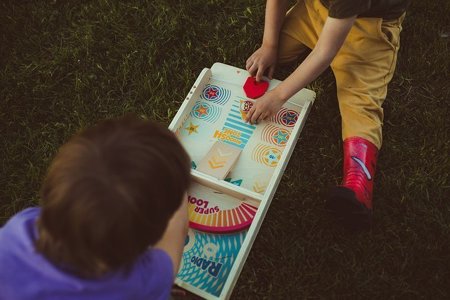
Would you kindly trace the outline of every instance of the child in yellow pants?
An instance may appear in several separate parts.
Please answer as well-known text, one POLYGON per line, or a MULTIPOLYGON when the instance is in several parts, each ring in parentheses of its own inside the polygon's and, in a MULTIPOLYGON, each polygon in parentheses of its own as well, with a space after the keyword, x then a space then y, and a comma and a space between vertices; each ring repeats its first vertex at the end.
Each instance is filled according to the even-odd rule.
POLYGON ((248 122, 255 123, 270 117, 278 111, 285 101, 316 78, 330 65, 335 75, 337 86, 337 94, 342 120, 342 134, 344 149, 343 184, 331 190, 326 206, 345 224, 356 229, 370 227, 372 218, 372 191, 377 155, 382 143, 383 102, 386 96, 388 84, 392 78, 395 69, 401 26, 409 0, 363 0, 359 1, 345 0, 300 0, 286 13, 286 1, 267 0, 263 45, 248 58, 246 65, 247 70, 260 81, 264 73, 271 79, 277 62, 285 64, 295 61, 303 51, 308 48, 313 50, 293 73, 276 88, 259 98, 247 116, 248 122))

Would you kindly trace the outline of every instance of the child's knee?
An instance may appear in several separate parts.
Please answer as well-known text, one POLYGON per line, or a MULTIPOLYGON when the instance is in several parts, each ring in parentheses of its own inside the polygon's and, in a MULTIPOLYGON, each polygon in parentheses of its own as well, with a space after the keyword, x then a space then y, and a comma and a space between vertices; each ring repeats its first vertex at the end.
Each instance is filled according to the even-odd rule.
POLYGON ((308 48, 297 40, 286 33, 282 32, 280 36, 279 42, 278 53, 278 64, 282 65, 289 64, 297 60, 302 53, 308 48))

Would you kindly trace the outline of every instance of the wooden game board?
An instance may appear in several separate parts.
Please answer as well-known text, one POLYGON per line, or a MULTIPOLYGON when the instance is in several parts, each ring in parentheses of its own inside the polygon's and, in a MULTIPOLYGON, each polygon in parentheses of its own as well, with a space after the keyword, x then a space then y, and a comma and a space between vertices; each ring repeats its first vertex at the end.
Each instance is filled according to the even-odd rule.
MULTIPOLYGON (((242 88, 249 74, 245 70, 215 62, 211 69, 203 69, 169 127, 178 137, 192 159, 192 174, 195 182, 188 192, 190 228, 184 251, 182 264, 176 280, 176 284, 206 299, 225 299, 229 298, 253 243, 291 155, 315 98, 315 92, 305 89, 294 95, 272 119, 256 125, 247 124, 243 120, 250 104, 242 88), (199 163, 206 167, 204 158, 218 141, 239 149, 239 156, 225 179, 221 180, 196 170, 199 163)), ((218 151, 208 163, 211 168, 219 168, 227 163, 226 154, 218 151)), ((269 90, 280 83, 276 80, 271 80, 269 90)))

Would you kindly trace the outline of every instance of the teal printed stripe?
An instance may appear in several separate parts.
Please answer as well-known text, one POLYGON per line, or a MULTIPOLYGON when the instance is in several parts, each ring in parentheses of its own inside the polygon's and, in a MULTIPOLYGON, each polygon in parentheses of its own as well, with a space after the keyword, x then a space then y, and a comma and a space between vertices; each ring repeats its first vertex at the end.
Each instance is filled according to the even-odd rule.
MULTIPOLYGON (((239 131, 244 132, 250 135, 254 132, 243 127, 239 126, 238 125, 227 122, 226 121, 224 125, 231 128, 239 131)), ((229 120, 227 121, 231 121, 233 120, 229 120)))
POLYGON ((256 127, 252 125, 242 122, 240 118, 236 118, 239 120, 235 120, 234 118, 227 118, 226 122, 227 121, 229 121, 237 124, 243 127, 243 128, 247 128, 253 131, 256 127))
POLYGON ((237 118, 238 119, 242 117, 231 113, 228 115, 231 117, 237 118))
POLYGON ((238 115, 230 114, 230 116, 232 116, 238 119, 244 124, 253 129, 254 129, 257 127, 243 122, 242 119, 242 117, 240 111, 231 109, 231 112, 235 113, 238 115))
POLYGON ((228 116, 225 121, 223 129, 226 129, 238 131, 241 134, 239 138, 234 137, 241 142, 241 144, 237 144, 228 140, 222 140, 226 143, 237 147, 243 149, 248 142, 253 132, 257 127, 246 123, 242 120, 242 116, 240 110, 239 101, 237 100, 232 103, 230 112, 228 116))

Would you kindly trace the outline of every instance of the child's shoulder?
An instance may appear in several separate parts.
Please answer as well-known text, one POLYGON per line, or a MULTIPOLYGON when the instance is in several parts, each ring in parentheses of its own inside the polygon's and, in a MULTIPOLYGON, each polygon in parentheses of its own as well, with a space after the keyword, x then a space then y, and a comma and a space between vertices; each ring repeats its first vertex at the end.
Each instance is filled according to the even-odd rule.
POLYGON ((156 272, 160 275, 164 274, 166 277, 172 279, 174 275, 172 269, 173 271, 173 263, 168 253, 161 249, 157 248, 151 248, 140 257, 138 259, 136 263, 141 269, 147 271, 143 274, 151 274, 156 272))
POLYGON ((36 221, 40 214, 40 207, 29 207, 17 213, 10 218, 4 226, 0 228, 0 245, 0 250, 12 249, 20 245, 24 246, 27 248, 32 247, 33 241, 36 235, 37 228, 36 227, 36 221))
POLYGON ((31 223, 31 225, 34 225, 34 222, 38 217, 40 213, 41 209, 40 207, 30 207, 22 210, 17 213, 10 218, 3 227, 0 227, 0 232, 4 231, 5 230, 9 230, 19 226, 31 223))
POLYGON ((22 220, 35 219, 39 216, 41 209, 39 206, 35 206, 33 207, 29 207, 22 210, 15 214, 11 219, 18 219, 22 220))
POLYGON ((144 289, 151 293, 160 293, 165 294, 169 292, 173 283, 174 278, 172 261, 168 253, 161 249, 155 248, 151 248, 138 258, 135 263, 135 275, 139 276, 143 282, 146 282, 144 289))
POLYGON ((3 227, 0 227, 0 230, 4 228, 6 228, 13 225, 17 225, 17 223, 21 223, 26 222, 30 220, 36 220, 38 217, 40 213, 41 209, 40 207, 28 207, 18 212, 9 219, 3 227))

